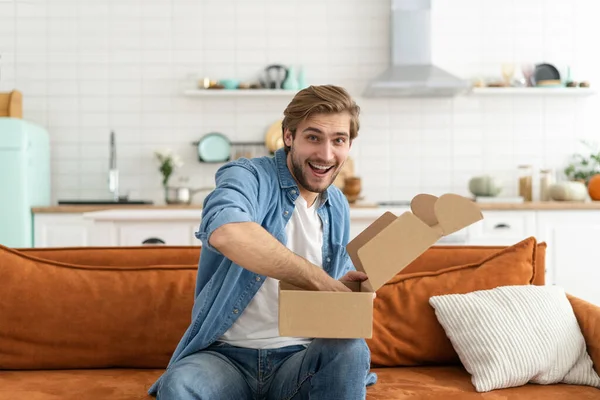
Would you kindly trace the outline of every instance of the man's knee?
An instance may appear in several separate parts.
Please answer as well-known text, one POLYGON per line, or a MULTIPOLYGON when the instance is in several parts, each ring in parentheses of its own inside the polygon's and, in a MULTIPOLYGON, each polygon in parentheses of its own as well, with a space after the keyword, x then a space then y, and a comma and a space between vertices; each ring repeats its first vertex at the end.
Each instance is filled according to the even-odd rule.
POLYGON ((188 370, 186 371, 185 365, 181 367, 175 366, 170 369, 162 376, 158 390, 157 396, 157 400, 167 400, 184 399, 193 396, 193 379, 188 370))
POLYGON ((364 339, 315 339, 315 343, 324 357, 333 360, 337 360, 343 363, 351 363, 360 366, 369 366, 371 357, 370 356, 370 351, 364 339))
POLYGON ((163 375, 158 389, 157 400, 198 400, 222 398, 243 398, 248 397, 249 389, 242 376, 228 361, 221 356, 207 353, 198 353, 178 361, 163 375))

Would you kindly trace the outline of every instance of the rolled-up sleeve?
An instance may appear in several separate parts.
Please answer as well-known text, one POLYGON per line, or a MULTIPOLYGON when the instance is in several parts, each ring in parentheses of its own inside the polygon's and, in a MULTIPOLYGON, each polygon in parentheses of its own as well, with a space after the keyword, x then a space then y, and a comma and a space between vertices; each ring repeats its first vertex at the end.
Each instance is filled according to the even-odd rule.
POLYGON ((356 269, 349 255, 345 249, 349 241, 350 237, 350 215, 348 202, 342 201, 343 207, 343 237, 342 241, 344 248, 344 259, 343 263, 344 267, 340 277, 344 276, 344 275, 350 271, 355 271, 356 269))
POLYGON ((204 202, 200 227, 195 236, 202 241, 202 247, 219 253, 209 242, 210 237, 216 229, 228 223, 257 222, 258 216, 259 179, 255 167, 247 160, 240 160, 221 167, 217 172, 215 178, 216 188, 206 198, 204 202))

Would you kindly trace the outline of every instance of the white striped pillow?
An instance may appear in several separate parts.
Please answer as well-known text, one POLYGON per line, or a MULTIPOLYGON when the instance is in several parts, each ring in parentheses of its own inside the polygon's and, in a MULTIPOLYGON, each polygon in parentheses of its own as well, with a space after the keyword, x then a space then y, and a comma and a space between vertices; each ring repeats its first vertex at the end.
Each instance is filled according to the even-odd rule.
POLYGON ((486 392, 496 389, 521 386, 529 382, 540 384, 564 383, 600 387, 600 378, 593 368, 593 363, 586 349, 586 344, 571 306, 562 287, 524 285, 520 286, 505 286, 463 294, 432 296, 428 302, 435 310, 436 316, 446 333, 466 370, 471 374, 473 384, 477 392, 486 392))

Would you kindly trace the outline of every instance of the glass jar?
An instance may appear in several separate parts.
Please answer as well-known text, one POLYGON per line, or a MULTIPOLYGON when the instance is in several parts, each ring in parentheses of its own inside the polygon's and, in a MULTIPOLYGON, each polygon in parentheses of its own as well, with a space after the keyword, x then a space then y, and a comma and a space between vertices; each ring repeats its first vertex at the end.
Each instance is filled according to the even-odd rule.
POLYGON ((519 173, 519 196, 523 197, 524 201, 528 202, 532 202, 532 179, 533 179, 532 175, 533 169, 531 165, 521 165, 518 167, 519 173))
POLYGON ((540 172, 540 201, 549 201, 551 200, 549 192, 549 188, 554 182, 554 177, 552 169, 541 169, 540 172))

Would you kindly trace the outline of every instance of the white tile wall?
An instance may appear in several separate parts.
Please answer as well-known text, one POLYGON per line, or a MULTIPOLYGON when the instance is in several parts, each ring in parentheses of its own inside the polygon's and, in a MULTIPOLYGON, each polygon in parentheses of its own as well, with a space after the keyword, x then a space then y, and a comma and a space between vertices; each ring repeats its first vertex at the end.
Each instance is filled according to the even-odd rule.
MULTIPOLYGON (((561 169, 568 155, 577 149, 578 138, 600 138, 599 97, 461 97, 454 99, 364 99, 360 95, 367 81, 389 64, 389 1, 335 0, 206 0, 202 1, 182 0, 0 0, 0 91, 18 88, 24 92, 25 117, 47 127, 52 137, 53 199, 107 197, 108 131, 116 130, 122 188, 133 196, 161 202, 160 179, 152 153, 156 148, 171 147, 187 162, 179 174, 191 177, 191 184, 201 186, 211 183, 217 166, 197 163, 191 142, 212 130, 222 131, 235 140, 261 140, 268 126, 280 117, 288 99, 208 99, 183 97, 183 89, 192 88, 199 77, 253 79, 269 62, 305 67, 310 84, 334 83, 347 87, 362 107, 362 130, 352 150, 367 200, 406 199, 421 191, 436 193, 452 191, 464 194, 470 176, 488 171, 508 178, 507 194, 514 194, 514 171, 520 162, 561 169)), ((597 87, 600 83, 600 58, 594 38, 600 37, 595 0, 512 0, 434 0, 432 18, 434 63, 464 78, 499 77, 501 63, 549 61, 562 68, 571 65, 575 79, 588 79, 597 87)))

